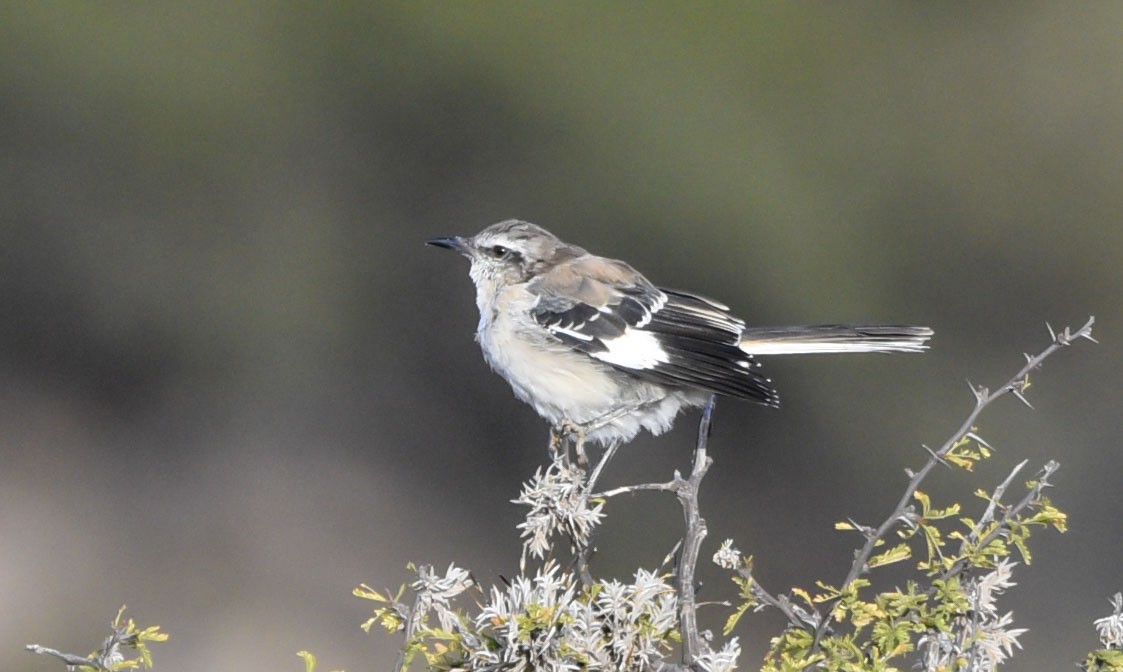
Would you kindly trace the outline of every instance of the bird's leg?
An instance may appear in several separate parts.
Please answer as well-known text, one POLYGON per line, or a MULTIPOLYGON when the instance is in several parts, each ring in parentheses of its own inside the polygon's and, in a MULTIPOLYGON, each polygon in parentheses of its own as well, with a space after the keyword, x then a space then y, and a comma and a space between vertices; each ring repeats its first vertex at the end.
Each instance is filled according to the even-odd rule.
POLYGON ((567 420, 556 426, 551 428, 550 435, 550 453, 551 459, 564 459, 568 464, 569 447, 571 441, 574 447, 578 465, 584 468, 587 464, 587 458, 584 450, 585 430, 577 424, 567 420))
POLYGON ((570 436, 573 442, 575 452, 578 466, 583 469, 587 467, 588 461, 585 449, 585 433, 580 427, 574 427, 570 436))
POLYGON ((566 423, 567 434, 573 444, 578 466, 583 469, 587 467, 588 461, 585 449, 585 442, 586 434, 584 429, 580 426, 574 423, 566 423))

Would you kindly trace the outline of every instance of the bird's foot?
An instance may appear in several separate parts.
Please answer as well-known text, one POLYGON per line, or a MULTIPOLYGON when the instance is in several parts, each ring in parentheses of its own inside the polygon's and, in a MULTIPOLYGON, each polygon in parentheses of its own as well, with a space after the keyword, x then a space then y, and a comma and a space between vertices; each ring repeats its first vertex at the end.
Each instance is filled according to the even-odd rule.
POLYGON ((571 421, 564 421, 560 425, 551 428, 549 449, 551 459, 561 459, 568 463, 569 451, 569 444, 572 443, 578 466, 585 468, 588 463, 587 456, 584 449, 585 437, 585 430, 571 421))

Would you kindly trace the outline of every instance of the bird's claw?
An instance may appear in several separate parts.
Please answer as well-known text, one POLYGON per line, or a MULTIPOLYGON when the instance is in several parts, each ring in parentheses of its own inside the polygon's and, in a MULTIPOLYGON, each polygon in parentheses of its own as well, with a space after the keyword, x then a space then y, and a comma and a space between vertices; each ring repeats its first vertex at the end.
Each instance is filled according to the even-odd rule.
POLYGON ((549 449, 551 459, 562 459, 568 462, 568 443, 572 442, 578 465, 583 468, 587 466, 588 460, 584 449, 585 433, 581 427, 569 421, 566 421, 555 427, 551 428, 549 449))

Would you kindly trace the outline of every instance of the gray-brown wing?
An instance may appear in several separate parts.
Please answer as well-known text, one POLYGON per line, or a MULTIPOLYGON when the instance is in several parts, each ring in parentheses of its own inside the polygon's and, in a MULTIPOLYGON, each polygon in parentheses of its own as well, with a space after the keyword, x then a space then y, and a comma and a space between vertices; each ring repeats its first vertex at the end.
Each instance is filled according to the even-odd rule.
POLYGON ((540 298, 531 313, 538 324, 568 346, 635 376, 663 384, 690 387, 775 405, 778 399, 768 380, 760 375, 752 358, 738 347, 744 325, 721 304, 693 294, 657 288, 624 262, 588 256, 560 265, 532 281, 527 288, 540 298))

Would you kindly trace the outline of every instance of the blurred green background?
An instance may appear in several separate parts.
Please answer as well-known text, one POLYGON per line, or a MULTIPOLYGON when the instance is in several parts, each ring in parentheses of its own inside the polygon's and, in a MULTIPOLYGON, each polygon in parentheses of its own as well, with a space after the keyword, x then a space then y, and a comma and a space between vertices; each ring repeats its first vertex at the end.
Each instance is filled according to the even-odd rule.
MULTIPOLYGON (((0 11, 0 644, 5 670, 58 670, 59 664, 20 651, 32 641, 83 654, 99 643, 118 605, 173 634, 156 652, 158 669, 300 670, 297 649, 312 649, 327 668, 389 669, 398 640, 359 631, 369 606, 348 594, 360 582, 396 587, 409 561, 467 565, 486 584, 517 572, 519 510, 508 502, 545 457, 546 427, 484 364, 471 337, 477 320, 464 260, 422 245, 433 235, 470 234, 504 217, 526 218, 598 253, 627 259, 658 283, 719 297, 755 325, 870 320, 929 324, 938 333, 925 356, 780 359, 764 363, 786 400, 779 412, 730 401, 720 404, 703 504, 711 528, 706 557, 724 537, 735 537, 770 590, 842 579, 856 539, 831 530, 834 520, 880 521, 904 487, 903 471, 957 427, 973 402, 964 380, 997 386, 1048 341, 1045 323, 1078 325, 1095 313, 1101 342, 1059 353, 1033 381, 1034 412, 1006 399, 984 417, 980 431, 999 451, 975 476, 941 471, 926 489, 940 503, 998 483, 1018 460, 1062 462, 1053 499, 1072 516, 1068 535, 1041 534, 1006 603, 1027 633, 1016 670, 1064 670, 1097 643, 1091 621, 1110 612, 1107 596, 1123 588, 1119 313, 1123 304, 1123 5, 1115 3, 540 3, 60 2, 5 2, 0 11)), ((674 501, 642 495, 612 503, 597 568, 608 576, 659 563, 682 529, 674 501)), ((639 439, 616 457, 605 483, 664 478, 689 462, 694 416, 667 437, 639 439)), ((753 670, 783 620, 767 612, 742 621, 743 668, 753 670)), ((705 569, 702 600, 733 594, 721 571, 705 569)))

